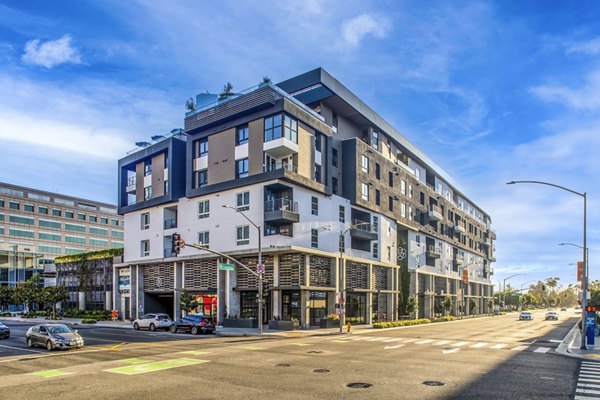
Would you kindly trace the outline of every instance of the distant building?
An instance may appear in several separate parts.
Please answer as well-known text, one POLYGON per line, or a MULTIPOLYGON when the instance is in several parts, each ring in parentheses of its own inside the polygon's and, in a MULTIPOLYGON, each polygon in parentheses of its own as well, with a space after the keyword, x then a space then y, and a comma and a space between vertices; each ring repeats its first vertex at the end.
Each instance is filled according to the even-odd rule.
POLYGON ((447 174, 359 98, 320 67, 275 85, 266 83, 223 99, 200 95, 195 110, 185 114, 185 130, 148 143, 119 160, 119 213, 124 215, 126 235, 123 274, 131 278, 131 290, 115 293, 115 302, 126 303, 134 316, 146 312, 163 312, 179 316, 179 296, 184 288, 207 305, 202 309, 221 320, 230 315, 247 318, 258 318, 257 278, 240 267, 234 271, 220 270, 215 255, 187 247, 177 256, 173 251, 172 236, 176 232, 188 243, 201 242, 256 269, 260 242, 268 290, 264 319, 298 319, 304 328, 320 325, 320 319, 335 312, 340 302, 349 321, 369 324, 376 321, 402 319, 407 312, 408 298, 414 297, 419 316, 429 318, 448 312, 455 316, 491 313, 494 235, 490 216, 456 187, 447 174))
MULTIPOLYGON (((56 280, 54 258, 58 256, 75 254, 112 247, 123 247, 123 218, 117 214, 117 206, 91 200, 78 198, 0 182, 0 243, 10 248, 18 245, 18 249, 27 248, 29 252, 36 255, 37 268, 42 274, 46 286, 54 285, 56 280)), ((20 278, 9 274, 10 266, 2 262, 0 255, 0 285, 15 285, 20 278)))

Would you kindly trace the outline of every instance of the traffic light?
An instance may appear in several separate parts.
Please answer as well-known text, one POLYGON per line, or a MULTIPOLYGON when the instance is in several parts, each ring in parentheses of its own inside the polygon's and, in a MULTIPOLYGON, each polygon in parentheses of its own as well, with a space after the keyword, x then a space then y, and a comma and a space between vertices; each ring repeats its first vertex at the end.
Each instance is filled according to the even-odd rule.
POLYGON ((262 293, 264 298, 266 298, 268 296, 268 292, 270 289, 267 282, 265 281, 263 281, 262 284, 262 293))
POLYGON ((176 254, 177 256, 180 252, 182 247, 184 247, 185 243, 181 238, 181 235, 177 233, 173 233, 172 236, 172 252, 176 254))

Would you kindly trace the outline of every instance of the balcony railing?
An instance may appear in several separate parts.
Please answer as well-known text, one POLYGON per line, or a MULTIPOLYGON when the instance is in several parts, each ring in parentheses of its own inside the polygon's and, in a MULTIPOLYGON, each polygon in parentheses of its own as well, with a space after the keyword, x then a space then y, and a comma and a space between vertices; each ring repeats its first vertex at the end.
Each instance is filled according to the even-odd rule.
POLYGON ((431 245, 428 245, 426 248, 427 256, 430 257, 435 258, 439 258, 441 255, 441 250, 435 246, 431 245))
POLYGON ((176 253, 171 249, 164 249, 164 258, 167 258, 176 257, 176 253))
POLYGON ((178 227, 177 226, 177 219, 166 219, 164 222, 164 229, 169 229, 178 227))
POLYGON ((294 201, 288 199, 282 198, 275 198, 277 199, 272 199, 265 202, 264 210, 265 212, 282 211, 286 211, 296 213, 298 212, 298 203, 294 201))
POLYGON ((371 229, 371 225, 369 222, 360 220, 354 220, 352 221, 353 227, 353 229, 362 230, 360 231, 369 232, 375 232, 371 229))
POLYGON ((277 163, 264 165, 263 169, 265 173, 266 172, 278 170, 282 170, 281 169, 296 173, 298 173, 298 169, 294 165, 290 163, 285 163, 279 162, 277 163))
POLYGON ((127 186, 131 186, 136 185, 136 177, 134 176, 127 178, 127 186))
POLYGON ((434 205, 430 205, 428 214, 430 219, 435 220, 442 220, 443 218, 443 216, 441 210, 438 206, 434 205))

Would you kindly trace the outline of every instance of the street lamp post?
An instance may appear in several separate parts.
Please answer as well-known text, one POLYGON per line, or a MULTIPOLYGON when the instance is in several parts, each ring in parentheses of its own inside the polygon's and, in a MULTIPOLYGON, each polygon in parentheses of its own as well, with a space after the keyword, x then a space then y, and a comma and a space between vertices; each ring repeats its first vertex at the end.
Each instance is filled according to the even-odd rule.
POLYGON ((582 248, 583 254, 583 260, 584 268, 582 280, 582 317, 581 340, 581 349, 587 349, 586 342, 585 322, 587 301, 588 282, 587 259, 587 236, 586 238, 587 230, 587 192, 580 193, 562 186, 546 182, 536 181, 511 181, 506 184, 528 183, 545 185, 554 187, 571 193, 579 196, 583 198, 583 244, 582 248))
POLYGON ((514 277, 518 276, 527 275, 523 273, 518 273, 520 274, 515 274, 504 279, 503 282, 503 306, 506 307, 505 299, 506 297, 506 281, 514 277))
MULTIPOLYGON (((587 276, 589 276, 589 248, 586 248, 585 251, 586 255, 586 259, 585 267, 586 272, 584 274, 587 276)), ((578 248, 583 249, 583 247, 579 245, 571 243, 559 243, 558 245, 562 246, 567 245, 573 246, 578 248)), ((568 264, 571 265, 576 265, 576 263, 574 264, 568 264)))
POLYGON ((263 305, 264 301, 263 296, 263 282, 264 268, 262 264, 262 249, 261 244, 262 234, 261 227, 253 222, 244 212, 235 207, 226 204, 221 206, 223 207, 231 209, 242 215, 245 219, 257 229, 258 233, 258 260, 257 267, 258 289, 258 324, 259 334, 263 334, 263 305))

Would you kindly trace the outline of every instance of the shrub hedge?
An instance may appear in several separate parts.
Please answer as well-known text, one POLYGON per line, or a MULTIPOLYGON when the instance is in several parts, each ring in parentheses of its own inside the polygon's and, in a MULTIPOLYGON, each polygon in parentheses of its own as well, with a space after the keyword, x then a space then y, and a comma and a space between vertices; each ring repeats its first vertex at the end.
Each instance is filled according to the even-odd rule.
POLYGON ((408 326, 426 324, 431 323, 451 321, 455 320, 455 317, 449 316, 445 316, 447 317, 442 317, 433 319, 429 319, 425 318, 412 320, 406 320, 383 322, 373 324, 373 328, 378 329, 382 329, 396 327, 408 326))
POLYGON ((97 323, 97 320, 93 319, 83 319, 81 322, 81 323, 86 324, 93 324, 97 323))

